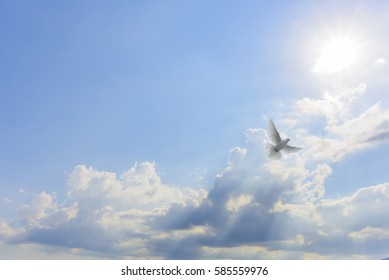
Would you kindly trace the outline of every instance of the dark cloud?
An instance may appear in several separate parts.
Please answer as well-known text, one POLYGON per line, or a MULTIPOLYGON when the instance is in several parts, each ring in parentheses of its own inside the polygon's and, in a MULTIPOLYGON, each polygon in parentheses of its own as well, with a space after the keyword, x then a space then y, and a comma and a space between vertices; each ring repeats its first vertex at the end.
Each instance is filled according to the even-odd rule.
POLYGON ((370 137, 365 141, 370 142, 385 142, 389 141, 389 131, 386 131, 378 133, 377 134, 371 137, 370 137))
POLYGON ((202 226, 208 230, 204 235, 191 236, 178 240, 174 238, 166 238, 168 246, 158 247, 163 257, 172 258, 172 248, 177 248, 179 252, 175 249, 175 254, 182 256, 182 252, 187 251, 188 247, 197 249, 191 250, 198 253, 191 254, 189 258, 201 257, 198 252, 198 248, 205 246, 210 247, 228 247, 272 243, 270 242, 294 239, 296 234, 304 233, 308 223, 300 218, 291 216, 286 212, 275 212, 274 208, 277 202, 284 201, 291 197, 290 193, 295 191, 295 184, 294 179, 298 177, 288 176, 284 180, 264 169, 264 156, 257 156, 258 152, 262 152, 263 135, 257 131, 251 131, 249 136, 246 149, 236 148, 231 151, 229 166, 220 174, 216 177, 206 199, 197 207, 188 207, 180 205, 175 205, 170 208, 166 215, 154 221, 154 226, 160 230, 171 231, 184 229, 189 230, 197 226, 202 226), (235 209, 229 209, 228 204, 238 200, 242 195, 252 198, 235 209))

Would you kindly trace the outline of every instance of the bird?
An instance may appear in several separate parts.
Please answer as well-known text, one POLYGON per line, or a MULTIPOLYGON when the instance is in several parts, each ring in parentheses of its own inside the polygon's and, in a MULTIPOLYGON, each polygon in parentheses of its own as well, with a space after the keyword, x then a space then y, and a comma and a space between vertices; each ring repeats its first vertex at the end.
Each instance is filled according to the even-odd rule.
POLYGON ((282 159, 282 155, 281 151, 283 151, 287 153, 293 153, 298 151, 302 149, 302 148, 295 147, 288 145, 288 142, 290 142, 290 138, 283 139, 281 138, 279 133, 272 119, 269 119, 268 125, 267 128, 267 133, 272 143, 266 142, 265 148, 267 153, 267 156, 271 159, 275 160, 279 160, 282 159))

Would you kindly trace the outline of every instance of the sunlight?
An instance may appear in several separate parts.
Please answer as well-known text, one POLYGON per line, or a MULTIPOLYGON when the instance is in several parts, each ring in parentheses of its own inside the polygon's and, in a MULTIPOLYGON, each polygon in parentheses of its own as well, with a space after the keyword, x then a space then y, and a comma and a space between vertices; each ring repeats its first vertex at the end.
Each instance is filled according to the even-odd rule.
POLYGON ((357 44, 353 41, 347 38, 343 37, 339 37, 332 39, 323 45, 320 51, 320 56, 316 61, 314 66, 313 71, 320 74, 324 73, 329 74, 337 73, 349 68, 356 63, 358 56, 358 48, 357 44))

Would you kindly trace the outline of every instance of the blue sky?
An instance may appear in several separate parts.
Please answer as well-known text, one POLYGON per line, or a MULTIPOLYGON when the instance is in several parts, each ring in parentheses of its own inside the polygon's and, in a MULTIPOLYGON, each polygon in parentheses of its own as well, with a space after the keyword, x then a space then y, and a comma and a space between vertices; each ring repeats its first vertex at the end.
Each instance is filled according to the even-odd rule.
POLYGON ((64 4, 45 1, 1 1, 0 6, 0 131, 0 234, 1 258, 102 258, 325 258, 383 258, 388 256, 389 226, 384 211, 389 202, 389 179, 386 169, 388 165, 389 103, 386 94, 389 85, 387 19, 388 4, 383 1, 245 1, 107 1, 68 1, 64 4), (268 116, 273 118, 282 136, 290 136, 294 145, 305 147, 299 153, 284 157, 281 161, 269 161, 262 146, 267 139, 265 129, 268 116), (368 213, 361 211, 370 204, 368 213))

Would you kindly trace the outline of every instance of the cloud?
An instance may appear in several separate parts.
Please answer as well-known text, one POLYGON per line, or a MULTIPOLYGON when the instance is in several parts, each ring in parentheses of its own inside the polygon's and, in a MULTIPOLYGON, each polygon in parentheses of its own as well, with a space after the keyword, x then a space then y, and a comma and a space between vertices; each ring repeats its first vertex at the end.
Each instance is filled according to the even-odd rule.
POLYGON ((44 191, 34 196, 29 204, 21 206, 18 212, 18 222, 13 224, 0 219, 0 238, 6 243, 22 246, 26 244, 36 244, 42 251, 45 245, 51 252, 59 252, 55 248, 63 248, 66 254, 84 255, 107 258, 176 259, 241 258, 289 259, 326 258, 381 258, 387 256, 385 249, 389 244, 389 224, 385 213, 389 200, 389 182, 354 190, 352 195, 331 199, 325 199, 326 181, 333 172, 333 163, 353 153, 375 147, 389 139, 389 113, 379 102, 357 111, 353 108, 367 92, 367 85, 362 83, 355 87, 333 91, 325 91, 320 98, 307 97, 297 101, 288 116, 280 119, 280 132, 289 129, 287 134, 304 146, 303 150, 280 161, 269 161, 264 152, 265 130, 260 128, 248 128, 245 133, 246 141, 244 146, 231 148, 225 167, 216 177, 207 191, 198 187, 186 188, 167 184, 161 180, 154 162, 144 162, 137 164, 120 174, 82 165, 75 166, 67 179, 67 196, 61 199, 54 193, 50 194, 44 191), (319 123, 324 134, 318 136, 317 129, 319 123))
POLYGON ((350 106, 361 97, 365 94, 367 88, 366 84, 362 83, 357 86, 353 88, 339 89, 333 92, 325 91, 322 98, 318 99, 306 97, 296 101, 294 108, 294 112, 296 116, 312 116, 323 116, 326 118, 329 125, 336 124, 340 120, 346 118, 350 113, 350 106))
MULTIPOLYGON (((24 205, 18 211, 20 227, 12 226, 4 221, 0 222, 0 235, 6 242, 16 244, 39 244, 53 248, 64 248, 64 252, 73 252, 77 258, 87 255, 106 258, 177 259, 240 258, 292 259, 321 258, 381 258, 387 254, 383 248, 389 244, 388 224, 385 209, 389 202, 389 183, 358 189, 353 195, 330 200, 324 198, 326 180, 333 172, 329 163, 315 160, 309 152, 293 154, 281 161, 268 161, 263 150, 266 135, 264 129, 247 129, 245 146, 231 149, 227 165, 221 173, 215 176, 214 182, 209 191, 192 188, 181 188, 163 183, 157 172, 155 163, 145 162, 135 165, 120 175, 81 165, 75 167, 68 177, 68 196, 61 201, 53 194, 42 192, 34 196, 30 204, 24 205), (371 245, 380 243, 380 247, 371 245)), ((378 114, 375 107, 362 114, 358 118, 371 120, 369 116, 378 114)), ((382 121, 378 121, 375 131, 386 127, 382 121)), ((352 122, 358 123, 357 118, 350 118, 345 124, 352 122)), ((333 134, 343 135, 335 130, 333 134)))
POLYGON ((47 260, 52 259, 61 260, 96 259, 103 259, 108 257, 106 255, 97 253, 97 252, 85 250, 80 248, 67 248, 60 246, 52 246, 45 244, 33 243, 29 243, 17 244, 8 244, 0 243, 0 253, 1 251, 0 258, 2 260, 25 260, 38 259, 47 260))
POLYGON ((326 179, 333 173, 332 162, 339 161, 347 155, 371 148, 386 140, 388 129, 389 111, 382 109, 379 102, 358 113, 352 108, 368 90, 364 83, 356 87, 340 90, 334 93, 326 92, 323 99, 305 98, 297 102, 291 117, 280 122, 292 127, 299 123, 300 129, 295 131, 297 139, 301 139, 306 145, 304 150, 281 161, 265 161, 263 153, 264 131, 260 129, 247 129, 246 134, 246 146, 231 149, 227 166, 221 174, 217 175, 206 199, 197 207, 174 206, 155 223, 156 227, 166 232, 178 230, 189 230, 196 227, 205 227, 210 234, 192 235, 184 241, 180 239, 178 243, 167 235, 154 246, 168 258, 184 257, 189 258, 277 258, 381 258, 386 255, 385 249, 389 244, 385 211, 385 205, 388 205, 386 184, 367 187, 356 191, 352 195, 331 200, 324 199, 326 179), (323 129, 327 135, 319 137, 310 131, 310 123, 317 121, 316 117, 325 117, 323 129), (177 249, 183 244, 190 244, 190 253, 178 254, 177 249))
POLYGON ((389 139, 389 131, 384 131, 376 133, 376 135, 372 136, 365 140, 368 142, 377 142, 375 141, 382 142, 387 142, 389 139))
POLYGON ((13 202, 13 200, 7 197, 5 197, 2 199, 5 203, 9 203, 8 204, 13 202))
POLYGON ((362 83, 356 87, 342 90, 332 93, 325 91, 323 98, 318 99, 306 98, 296 101, 291 118, 287 119, 287 123, 296 124, 294 123, 306 124, 308 128, 300 129, 299 138, 303 139, 307 148, 303 150, 304 155, 314 161, 321 161, 326 160, 337 161, 341 160, 344 156, 373 147, 383 142, 387 141, 387 137, 389 133, 389 110, 383 109, 379 101, 358 114, 354 112, 353 107, 367 91, 367 86, 362 83), (310 123, 316 126, 321 125, 321 135, 310 132, 310 123), (325 118, 324 122, 318 118, 325 118))
MULTIPOLYGON (((180 239, 179 244, 185 243, 197 249, 184 256, 188 258, 207 258, 211 256, 219 256, 218 252, 224 252, 231 248, 231 253, 223 256, 232 255, 236 248, 244 248, 248 246, 264 247, 269 257, 274 250, 280 251, 273 245, 280 242, 291 244, 295 238, 300 239, 303 233, 309 233, 312 229, 312 222, 303 216, 283 210, 279 210, 278 205, 287 202, 292 202, 297 205, 306 203, 306 190, 315 188, 316 182, 321 183, 321 175, 329 172, 323 165, 312 175, 314 179, 310 187, 301 188, 301 184, 309 175, 309 171, 304 167, 303 160, 297 156, 290 156, 284 161, 268 162, 263 152, 263 144, 265 140, 265 131, 260 129, 249 129, 246 133, 246 147, 237 147, 231 150, 227 166, 222 173, 216 176, 213 186, 210 190, 206 199, 197 207, 186 207, 178 206, 170 208, 168 212, 155 223, 156 227, 166 232, 178 230, 189 230, 196 227, 207 227, 209 234, 193 235, 184 242, 180 239)), ((162 240, 157 240, 155 246, 164 253, 166 258, 177 258, 177 249, 169 249, 179 247, 174 239, 168 235, 162 240)), ((251 255, 247 253, 246 258, 251 255)))
POLYGON ((375 240, 388 240, 389 238, 389 228, 374 228, 369 226, 367 227, 366 227, 361 230, 349 233, 349 235, 348 236, 357 241, 364 241, 366 240, 371 239, 371 236, 375 236, 375 240))
MULTIPOLYGON (((3 221, 0 222, 0 236, 7 242, 20 246, 24 244, 40 244, 52 248, 64 248, 63 252, 75 254, 75 258, 86 256, 107 258, 176 259, 241 258, 290 259, 321 258, 362 258, 381 257, 388 253, 382 249, 389 244, 388 223, 385 210, 389 202, 389 184, 382 184, 357 190, 353 195, 336 199, 324 199, 325 180, 332 172, 331 165, 321 162, 307 167, 308 160, 301 154, 294 154, 281 161, 268 161, 263 151, 265 132, 261 129, 248 129, 246 133, 246 146, 231 149, 226 168, 215 177, 214 183, 208 192, 201 189, 175 187, 164 184, 156 171, 155 163, 145 162, 136 165, 120 175, 81 165, 75 167, 68 177, 68 196, 61 203, 56 195, 43 192, 34 196, 30 204, 22 206, 19 211, 19 229, 3 221), (377 241, 382 247, 370 247, 377 241)), ((51 250, 44 254, 58 254, 58 250, 51 250)))
POLYGON ((375 60, 375 64, 380 65, 386 64, 386 59, 384 58, 378 58, 375 60))
POLYGON ((5 221, 0 219, 0 241, 3 240, 5 240, 14 236, 17 234, 17 231, 10 225, 5 221))
POLYGON ((160 217, 167 211, 172 204, 187 207, 196 207, 208 193, 201 189, 180 188, 163 184, 155 168, 155 163, 143 162, 132 167, 120 175, 113 172, 102 171, 82 165, 76 166, 67 178, 68 188, 67 198, 61 201, 53 194, 42 192, 33 197, 31 203, 21 206, 18 212, 20 228, 13 227, 4 222, 0 223, 0 234, 8 243, 19 244, 31 243, 62 247, 67 250, 80 248, 76 253, 82 254, 93 251, 108 258, 116 258, 120 256, 124 258, 147 258, 158 257, 149 248, 149 240, 161 234, 151 227, 151 221, 160 217))
POLYGON ((226 209, 229 211, 234 212, 238 212, 240 208, 246 205, 249 205, 253 199, 253 196, 245 194, 242 194, 242 195, 235 197, 230 198, 227 202, 226 205, 226 209))
POLYGON ((160 178, 155 169, 155 163, 144 162, 129 169, 118 177, 115 173, 95 170, 91 167, 81 166, 76 166, 74 170, 70 173, 68 180, 68 186, 69 188, 68 197, 75 200, 84 202, 84 209, 94 210, 111 204, 120 210, 132 208, 140 209, 146 211, 150 209, 157 211, 164 211, 166 206, 172 201, 176 201, 182 203, 197 203, 197 199, 196 195, 202 196, 189 189, 180 190, 176 188, 161 184, 160 178))
POLYGON ((68 207, 60 206, 54 202, 55 196, 47 194, 46 191, 34 196, 31 204, 22 206, 19 210, 19 217, 22 223, 28 228, 44 228, 58 225, 63 224, 68 222, 72 219, 76 217, 78 211, 77 204, 78 203, 74 203, 68 207))
POLYGON ((389 184, 381 184, 375 186, 359 189, 351 196, 335 200, 324 200, 318 207, 318 211, 326 222, 339 230, 343 228, 347 229, 360 230, 368 226, 375 227, 389 227, 389 221, 385 219, 383 213, 389 200, 389 184), (333 215, 334 212, 339 215, 333 215))

